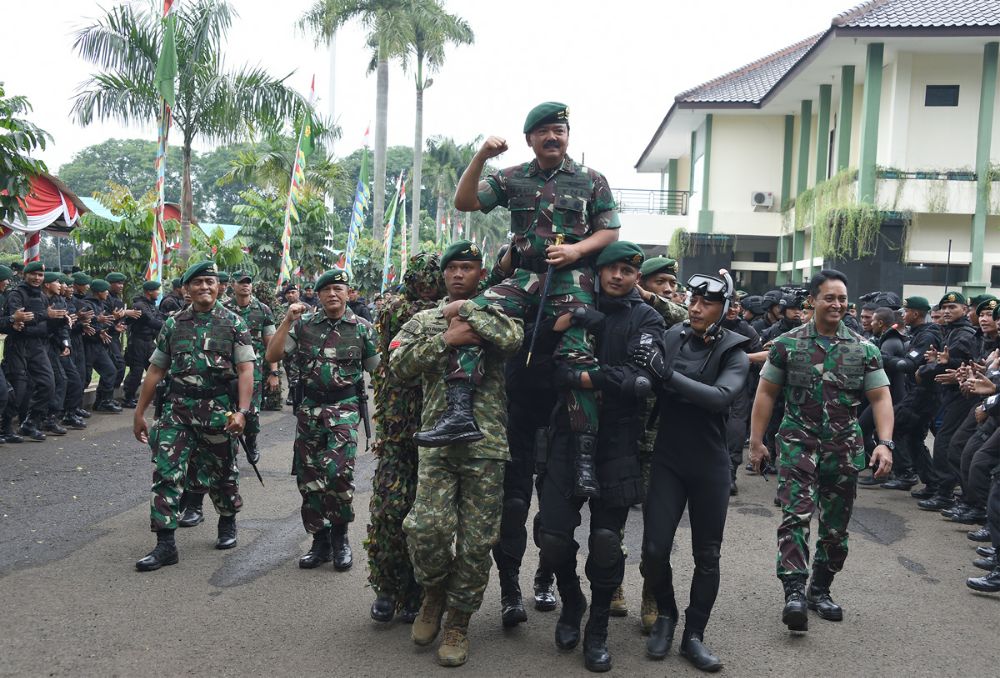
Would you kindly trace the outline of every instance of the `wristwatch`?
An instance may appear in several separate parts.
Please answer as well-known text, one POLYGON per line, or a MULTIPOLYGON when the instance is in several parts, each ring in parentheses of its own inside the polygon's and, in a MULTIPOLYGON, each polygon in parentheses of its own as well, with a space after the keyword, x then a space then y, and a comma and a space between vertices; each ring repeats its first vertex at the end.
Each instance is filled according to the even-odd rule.
POLYGON ((883 440, 879 439, 881 440, 877 440, 877 446, 883 446, 887 447, 890 451, 894 451, 895 447, 895 444, 893 440, 883 440))
POLYGON ((243 415, 245 419, 249 418, 253 413, 253 409, 251 408, 243 408, 238 410, 239 413, 243 415))
POLYGON ((271 370, 269 374, 269 376, 280 376, 280 374, 281 374, 279 370, 271 370))

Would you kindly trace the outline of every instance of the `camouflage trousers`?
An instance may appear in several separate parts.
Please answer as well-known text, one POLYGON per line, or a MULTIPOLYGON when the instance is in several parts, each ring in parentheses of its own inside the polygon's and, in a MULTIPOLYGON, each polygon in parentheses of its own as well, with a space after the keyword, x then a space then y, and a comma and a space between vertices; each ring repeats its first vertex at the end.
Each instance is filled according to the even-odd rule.
POLYGON ((354 488, 354 467, 357 445, 357 428, 361 420, 356 399, 330 404, 316 405, 307 400, 296 411, 297 424, 293 452, 293 470, 302 499, 301 514, 306 531, 313 534, 331 526, 350 523, 355 518, 352 503, 354 488))
POLYGON ((492 546, 498 541, 502 510, 505 461, 497 459, 452 459, 440 456, 426 456, 419 461, 417 493, 412 509, 404 521, 404 528, 417 581, 425 588, 444 587, 447 592, 448 606, 471 614, 480 608, 492 562, 490 556, 492 546))
POLYGON ((816 437, 802 435, 800 431, 781 430, 776 438, 778 450, 778 495, 782 510, 782 520, 777 532, 778 543, 777 574, 779 578, 794 575, 808 575, 810 525, 813 514, 818 508, 818 535, 814 564, 824 564, 832 573, 841 571, 848 554, 848 527, 857 490, 857 472, 864 462, 864 451, 860 435, 838 441, 821 441, 816 437))
POLYGON ((271 389, 268 387, 265 380, 262 384, 261 409, 265 411, 280 411, 283 405, 281 377, 279 374, 278 378, 279 382, 277 388, 271 389))
POLYGON ((154 467, 151 494, 150 526, 152 531, 177 528, 180 497, 187 483, 188 489, 196 493, 208 493, 217 512, 223 516, 234 516, 242 506, 242 499, 239 493, 239 473, 232 439, 223 430, 182 423, 172 418, 168 409, 163 418, 153 426, 150 436, 154 467))
MULTIPOLYGON (((589 269, 556 271, 546 299, 540 300, 545 275, 518 268, 513 276, 490 288, 472 300, 477 306, 498 305, 506 315, 533 323, 539 303, 543 303, 544 317, 555 317, 582 307, 592 307, 595 302, 593 276, 589 269)), ((594 354, 593 341, 584 328, 574 326, 565 331, 555 348, 554 355, 563 362, 580 371, 598 371, 598 364, 594 354)), ((599 410, 597 393, 592 390, 579 389, 567 391, 566 398, 571 431, 594 433, 598 430, 599 410)), ((447 380, 464 380, 476 385, 482 374, 483 350, 479 347, 470 346, 450 350, 447 380)))
POLYGON ((379 441, 378 462, 373 480, 373 490, 370 502, 370 523, 367 527, 367 537, 365 544, 368 556, 369 574, 368 580, 376 594, 385 594, 395 598, 400 605, 419 599, 420 591, 415 578, 407 547, 406 535, 403 529, 403 522, 410 511, 416 495, 418 459, 416 445, 402 441, 379 441))

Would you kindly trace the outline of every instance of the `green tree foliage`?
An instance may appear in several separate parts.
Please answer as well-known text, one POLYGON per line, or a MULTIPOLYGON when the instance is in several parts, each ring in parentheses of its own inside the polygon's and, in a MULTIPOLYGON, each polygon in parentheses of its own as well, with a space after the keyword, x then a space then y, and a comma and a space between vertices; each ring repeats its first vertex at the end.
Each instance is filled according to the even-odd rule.
POLYGON ((45 164, 29 157, 34 150, 43 150, 50 137, 46 132, 21 116, 32 111, 30 103, 24 96, 6 96, 2 81, 0 83, 0 192, 7 191, 0 195, 0 221, 12 221, 16 218, 27 219, 17 199, 27 197, 30 192, 30 177, 46 171, 45 164))

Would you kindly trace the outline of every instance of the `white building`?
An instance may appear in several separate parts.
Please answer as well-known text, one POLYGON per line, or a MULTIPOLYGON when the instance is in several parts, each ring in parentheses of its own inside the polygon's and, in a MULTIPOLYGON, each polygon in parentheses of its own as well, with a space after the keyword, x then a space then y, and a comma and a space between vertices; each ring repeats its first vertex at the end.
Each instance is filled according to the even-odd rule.
POLYGON ((728 264, 743 288, 760 292, 779 282, 800 282, 825 265, 847 272, 856 291, 880 289, 939 298, 946 283, 972 294, 1000 286, 1000 187, 1000 116, 997 101, 998 42, 1000 38, 1000 0, 873 0, 835 17, 825 31, 678 95, 636 164, 637 171, 661 173, 664 187, 662 213, 626 217, 626 235, 655 245, 673 239, 673 249, 682 252, 682 275, 728 264))

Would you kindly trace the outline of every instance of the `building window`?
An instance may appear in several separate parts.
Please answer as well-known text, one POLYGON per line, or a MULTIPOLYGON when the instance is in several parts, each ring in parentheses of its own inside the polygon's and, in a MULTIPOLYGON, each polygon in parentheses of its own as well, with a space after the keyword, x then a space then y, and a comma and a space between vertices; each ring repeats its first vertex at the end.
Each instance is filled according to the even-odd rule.
POLYGON ((925 95, 925 106, 930 107, 953 107, 958 106, 959 96, 959 85, 927 85, 925 95))
POLYGON ((907 263, 904 269, 904 284, 916 285, 957 286, 960 282, 968 279, 969 265, 949 265, 943 264, 907 263))
POLYGON ((991 266, 991 286, 996 287, 1000 286, 1000 266, 991 266))

